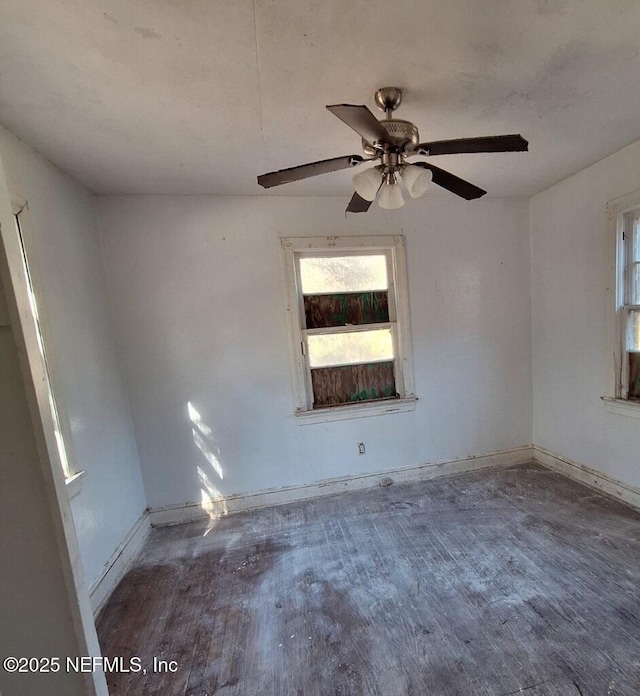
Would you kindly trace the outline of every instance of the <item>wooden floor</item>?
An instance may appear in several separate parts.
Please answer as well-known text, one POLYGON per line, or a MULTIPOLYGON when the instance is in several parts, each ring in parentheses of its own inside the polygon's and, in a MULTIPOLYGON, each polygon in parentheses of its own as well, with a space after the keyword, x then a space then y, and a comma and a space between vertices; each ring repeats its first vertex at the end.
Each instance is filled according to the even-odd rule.
POLYGON ((165 696, 357 696, 505 696, 524 692, 528 696, 636 696, 640 695, 640 515, 606 497, 534 465, 361 491, 193 524, 155 530, 135 566, 122 581, 99 618, 98 633, 106 657, 140 657, 148 673, 108 675, 111 696, 158 694, 165 696), (178 663, 175 674, 151 673, 153 656, 178 663))

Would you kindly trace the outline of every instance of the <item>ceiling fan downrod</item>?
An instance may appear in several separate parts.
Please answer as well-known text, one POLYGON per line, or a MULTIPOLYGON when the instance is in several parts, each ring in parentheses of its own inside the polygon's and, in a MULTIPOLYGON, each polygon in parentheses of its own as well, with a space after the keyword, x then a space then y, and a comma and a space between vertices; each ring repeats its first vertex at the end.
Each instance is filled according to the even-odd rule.
POLYGON ((374 96, 375 102, 379 109, 385 112, 387 119, 391 119, 393 111, 394 111, 400 106, 402 99, 402 89, 395 87, 384 87, 377 90, 374 96))

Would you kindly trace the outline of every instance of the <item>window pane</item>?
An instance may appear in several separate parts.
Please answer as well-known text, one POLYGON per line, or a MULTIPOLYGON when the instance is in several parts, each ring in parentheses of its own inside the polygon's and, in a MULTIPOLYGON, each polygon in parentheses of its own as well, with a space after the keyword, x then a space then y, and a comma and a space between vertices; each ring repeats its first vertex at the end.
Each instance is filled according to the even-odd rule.
POLYGON ((630 304, 640 304, 640 263, 635 263, 628 268, 631 275, 630 290, 630 296, 628 302, 630 304))
POLYGON ((633 225, 633 231, 631 247, 631 261, 636 262, 640 262, 640 220, 635 219, 633 225))
POLYGON ((358 363, 366 363, 393 359, 393 343, 390 329, 377 329, 369 331, 339 333, 308 336, 309 359, 311 368, 358 363))
POLYGON ((397 398, 393 362, 375 362, 377 363, 318 368, 311 371, 314 400, 314 408, 381 399, 397 398))
POLYGON ((303 294, 323 294, 339 292, 354 292, 370 290, 383 290, 388 288, 386 255, 375 255, 359 256, 327 257, 304 257, 300 259, 302 290, 303 294))
POLYGON ((631 399, 640 400, 640 353, 629 353, 629 379, 628 398, 631 399))
POLYGON ((627 325, 627 351, 632 352, 640 352, 640 311, 631 310, 629 313, 627 325))
POLYGON ((306 323, 306 328, 326 328, 336 326, 356 325, 389 322, 388 299, 388 291, 373 291, 375 292, 351 293, 338 293, 330 295, 308 295, 304 297, 304 304, 306 323))

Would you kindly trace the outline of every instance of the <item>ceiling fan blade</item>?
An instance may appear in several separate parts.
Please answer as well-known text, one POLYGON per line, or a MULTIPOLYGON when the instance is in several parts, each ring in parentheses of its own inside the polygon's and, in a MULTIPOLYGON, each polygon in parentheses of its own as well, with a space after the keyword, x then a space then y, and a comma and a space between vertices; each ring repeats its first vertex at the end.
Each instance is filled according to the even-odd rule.
POLYGON ((347 207, 345 212, 360 213, 367 212, 372 202, 363 198, 355 191, 347 207))
POLYGON ((518 134, 508 134, 510 135, 493 136, 436 141, 419 144, 416 148, 417 152, 424 155, 434 155, 468 153, 524 151, 528 151, 528 141, 518 134))
POLYGON ((257 177, 258 184, 265 188, 269 188, 295 181, 359 165, 364 161, 364 158, 358 155, 351 155, 319 161, 264 174, 257 177))
POLYGON ((370 110, 364 105, 339 104, 326 106, 327 109, 336 116, 368 142, 372 144, 377 141, 387 141, 388 137, 386 131, 370 110))
POLYGON ((436 184, 467 200, 476 199, 486 194, 486 191, 446 171, 426 162, 414 162, 413 164, 422 167, 431 171, 433 176, 432 181, 436 184))

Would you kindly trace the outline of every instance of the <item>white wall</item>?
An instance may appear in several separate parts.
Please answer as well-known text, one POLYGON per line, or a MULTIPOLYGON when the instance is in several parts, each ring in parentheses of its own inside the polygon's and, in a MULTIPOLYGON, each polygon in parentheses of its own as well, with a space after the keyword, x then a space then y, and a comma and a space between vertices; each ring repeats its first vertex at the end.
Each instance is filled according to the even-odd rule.
POLYGON ((198 466, 223 494, 247 492, 506 449, 531 444, 530 301, 527 201, 513 199, 466 202, 443 195, 410 203, 401 211, 386 213, 374 207, 367 215, 344 217, 345 198, 162 197, 98 197, 109 286, 132 408, 148 504, 153 508, 199 500, 198 466), (293 416, 279 236, 405 233, 407 241, 410 305, 418 402, 415 412, 300 427, 293 416), (211 448, 224 472, 221 480, 194 445, 186 403, 191 402, 213 432, 211 448), (366 442, 367 455, 357 455, 357 442, 366 442))
POLYGON ((70 451, 77 467, 86 471, 80 492, 71 502, 86 579, 91 584, 146 506, 128 400, 119 367, 111 314, 108 306, 102 252, 95 217, 94 196, 0 127, 0 147, 10 190, 28 201, 33 234, 30 259, 47 338, 47 356, 51 365, 54 390, 71 431, 70 451))
POLYGON ((605 395, 607 372, 614 347, 607 345, 607 316, 610 284, 612 280, 609 265, 614 240, 608 237, 605 211, 607 202, 640 188, 640 141, 582 171, 534 197, 530 203, 532 281, 532 321, 534 408, 534 440, 535 444, 581 464, 597 469, 632 485, 640 486, 640 470, 638 466, 640 447, 640 429, 638 420, 608 412, 599 397, 605 395))

